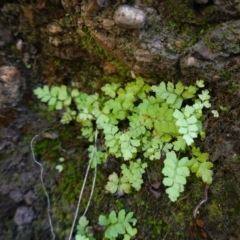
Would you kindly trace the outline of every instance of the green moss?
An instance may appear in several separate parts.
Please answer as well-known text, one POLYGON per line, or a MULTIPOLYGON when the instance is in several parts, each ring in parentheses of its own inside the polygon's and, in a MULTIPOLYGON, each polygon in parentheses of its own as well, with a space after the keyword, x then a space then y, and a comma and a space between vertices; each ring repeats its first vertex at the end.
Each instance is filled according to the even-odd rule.
POLYGON ((239 84, 237 82, 233 81, 231 85, 229 87, 228 92, 232 94, 233 93, 237 90, 238 90, 239 86, 239 84))
POLYGON ((79 174, 80 170, 77 164, 77 160, 71 160, 64 165, 64 169, 61 174, 58 185, 56 189, 56 193, 58 196, 61 195, 62 200, 68 203, 75 202, 76 202, 77 199, 81 188, 81 184, 83 180, 83 174, 79 174))
POLYGON ((220 51, 221 49, 221 47, 218 41, 213 41, 215 40, 208 38, 206 38, 202 41, 204 41, 205 45, 211 49, 213 51, 220 51))
POLYGON ((221 77, 223 81, 227 81, 231 79, 231 75, 227 69, 221 69, 221 77))
POLYGON ((59 139, 52 140, 50 139, 44 139, 41 141, 36 143, 34 147, 35 154, 39 155, 43 155, 48 158, 52 159, 58 157, 59 155, 59 151, 57 149, 60 144, 60 143, 59 139))
MULTIPOLYGON (((89 28, 85 27, 84 32, 85 30, 86 35, 79 43, 82 48, 87 50, 90 54, 93 54, 103 61, 109 61, 114 63, 118 70, 118 77, 120 77, 120 79, 117 81, 121 82, 121 76, 122 77, 130 77, 130 70, 127 66, 122 63, 118 61, 106 51, 91 37, 91 33, 89 28)), ((111 78, 111 76, 105 75, 104 78, 111 78)))

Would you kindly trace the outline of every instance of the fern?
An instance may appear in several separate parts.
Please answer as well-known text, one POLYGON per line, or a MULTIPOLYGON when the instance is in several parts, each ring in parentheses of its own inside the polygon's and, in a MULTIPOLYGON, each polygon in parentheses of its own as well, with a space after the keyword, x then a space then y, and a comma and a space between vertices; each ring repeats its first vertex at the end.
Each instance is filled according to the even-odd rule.
POLYGON ((187 105, 182 111, 180 111, 177 109, 174 111, 173 116, 177 119, 176 124, 179 128, 179 133, 183 135, 183 139, 186 141, 187 145, 191 145, 194 141, 193 138, 196 138, 201 129, 201 128, 199 125, 198 120, 194 114, 194 108, 190 106, 187 105))
POLYGON ((176 108, 177 109, 181 108, 182 103, 183 101, 183 97, 182 99, 181 95, 184 90, 184 87, 182 83, 180 82, 178 82, 174 88, 174 83, 168 82, 166 86, 165 82, 161 82, 159 86, 153 86, 152 89, 158 95, 163 99, 167 101, 165 102, 170 105, 171 105, 172 108, 176 108))
POLYGON ((175 152, 171 151, 166 154, 166 158, 164 161, 164 167, 162 171, 162 172, 165 176, 163 180, 163 184, 168 187, 166 191, 171 201, 174 202, 176 201, 180 194, 180 193, 184 191, 184 186, 186 183, 186 177, 190 175, 188 164, 189 161, 187 157, 181 158, 183 159, 178 160, 175 152))
POLYGON ((160 159, 161 154, 163 146, 163 143, 159 137, 155 137, 151 139, 145 137, 141 140, 143 141, 143 145, 144 157, 149 158, 151 160, 160 159))
POLYGON ((124 193, 128 194, 131 193, 131 185, 126 177, 124 176, 120 178, 118 177, 117 173, 114 172, 109 176, 107 186, 106 184, 105 189, 109 192, 113 194, 117 194, 117 196, 121 196, 125 194, 124 193))
POLYGON ((92 229, 93 228, 88 226, 89 222, 85 216, 81 216, 83 217, 80 217, 77 227, 77 233, 75 237, 75 240, 95 240, 95 238, 93 236, 92 229))
POLYGON ((193 147, 192 152, 193 156, 191 160, 189 161, 188 166, 193 173, 197 173, 196 174, 197 177, 201 177, 204 183, 211 184, 212 182, 213 171, 211 169, 213 166, 213 164, 207 160, 209 159, 209 153, 201 153, 200 149, 198 148, 193 147))
POLYGON ((135 82, 128 83, 126 87, 126 91, 131 94, 133 95, 137 95, 139 99, 145 99, 147 96, 148 92, 152 91, 151 90, 151 87, 147 84, 144 82, 142 78, 138 76, 139 77, 137 77, 135 82))
POLYGON ((107 160, 108 155, 105 151, 97 150, 94 155, 94 157, 93 155, 93 151, 95 151, 95 147, 94 145, 90 145, 88 149, 89 154, 89 158, 91 158, 93 156, 93 158, 91 162, 91 168, 95 168, 95 163, 100 164, 105 163, 107 160))
POLYGON ((120 133, 118 127, 113 125, 108 124, 110 125, 105 124, 104 127, 105 141, 105 145, 108 149, 108 151, 109 153, 114 155, 118 157, 119 157, 123 154, 121 153, 120 138, 120 133))
POLYGON ((130 161, 130 164, 128 168, 126 164, 123 164, 121 167, 122 171, 121 171, 123 175, 128 181, 135 190, 139 191, 143 182, 142 177, 143 173, 145 173, 145 168, 147 167, 147 163, 143 163, 142 164, 141 159, 139 159, 135 162, 130 161))
POLYGON ((63 85, 59 87, 54 86, 50 88, 47 86, 42 87, 44 88, 40 88, 40 87, 34 90, 34 92, 41 101, 47 103, 51 108, 52 109, 60 110, 64 107, 66 107, 70 106, 73 97, 77 97, 79 93, 77 89, 70 90, 64 85, 63 85))
MULTIPOLYGON (((63 114, 61 119, 61 123, 66 124, 74 120, 81 125, 81 135, 86 138, 90 142, 94 142, 94 128, 98 129, 102 138, 99 142, 99 148, 105 150, 98 150, 95 156, 98 164, 105 162, 110 155, 122 161, 129 161, 129 164, 122 164, 122 177, 118 177, 117 173, 110 175, 106 186, 106 190, 112 193, 119 195, 130 192, 131 187, 139 191, 142 184, 142 175, 145 170, 145 165, 141 165, 137 159, 141 156, 150 160, 160 160, 164 151, 168 157, 164 162, 164 167, 162 171, 165 176, 163 184, 168 187, 166 191, 172 201, 176 201, 179 195, 183 190, 186 183, 186 178, 189 174, 189 169, 199 177, 206 183, 211 183, 213 173, 211 169, 213 165, 208 159, 208 155, 201 153, 200 150, 194 147, 194 141, 199 135, 203 138, 205 135, 202 125, 204 108, 211 107, 209 91, 202 89, 205 86, 203 80, 197 80, 195 85, 185 86, 180 82, 176 84, 169 82, 160 82, 160 84, 151 86, 144 82, 141 77, 137 77, 135 81, 126 84, 126 86, 116 83, 106 84, 101 89, 102 93, 87 94, 75 89, 71 89, 64 86, 44 86, 33 91, 41 101, 47 103, 50 109, 63 110, 63 114), (179 156, 192 155, 190 162, 186 156, 178 160, 176 156, 176 152, 179 156), (136 179, 136 185, 134 185, 134 175, 136 179)), ((89 152, 91 153, 93 146, 90 145, 89 152)))
POLYGON ((73 110, 72 110, 69 108, 67 108, 62 117, 60 121, 62 124, 67 124, 71 122, 71 121, 76 119, 76 116, 77 112, 73 110))
POLYGON ((115 240, 119 235, 123 235, 123 240, 125 240, 129 239, 137 234, 137 229, 132 227, 136 225, 137 219, 133 218, 133 214, 134 213, 130 212, 126 214, 126 212, 123 208, 122 211, 121 209, 117 215, 115 211, 113 211, 108 215, 110 216, 100 215, 99 218, 99 225, 105 227, 106 227, 106 229, 104 233, 104 237, 107 239, 115 240))
POLYGON ((114 83, 110 84, 107 84, 101 88, 102 92, 104 92, 104 94, 111 97, 111 98, 115 98, 116 96, 116 90, 119 88, 120 84, 114 83))
POLYGON ((121 150, 124 160, 128 160, 134 158, 135 158, 136 155, 138 151, 138 147, 140 146, 140 140, 132 138, 131 137, 131 132, 127 131, 129 132, 122 133, 119 138, 121 146, 121 150))

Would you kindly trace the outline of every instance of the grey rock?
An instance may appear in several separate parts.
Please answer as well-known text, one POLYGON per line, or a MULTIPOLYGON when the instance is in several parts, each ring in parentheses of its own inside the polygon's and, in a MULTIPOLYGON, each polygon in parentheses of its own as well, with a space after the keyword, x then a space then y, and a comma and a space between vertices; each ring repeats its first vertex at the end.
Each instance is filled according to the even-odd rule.
POLYGON ((32 208, 31 207, 21 206, 19 207, 18 207, 14 216, 14 222, 19 226, 26 224, 28 224, 32 222, 35 217, 35 214, 32 208))
POLYGON ((117 25, 121 26, 125 28, 134 29, 139 29, 143 27, 145 23, 146 19, 146 14, 140 9, 135 8, 130 6, 124 5, 122 5, 116 10, 114 15, 114 19, 117 25))
POLYGON ((21 190, 14 190, 12 191, 11 191, 9 195, 11 199, 15 202, 21 202, 23 199, 23 194, 21 190))
POLYGON ((108 7, 110 5, 111 1, 109 0, 97 0, 97 4, 101 7, 108 7))
POLYGON ((28 191, 30 192, 26 192, 28 193, 24 195, 24 199, 27 205, 32 205, 33 203, 37 198, 35 194, 31 191, 28 191))

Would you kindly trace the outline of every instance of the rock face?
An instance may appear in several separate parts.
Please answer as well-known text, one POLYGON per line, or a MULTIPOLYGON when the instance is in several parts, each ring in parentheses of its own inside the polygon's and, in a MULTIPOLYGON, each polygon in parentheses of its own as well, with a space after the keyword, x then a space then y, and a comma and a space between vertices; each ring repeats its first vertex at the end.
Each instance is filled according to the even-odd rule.
POLYGON ((21 86, 20 73, 15 67, 11 66, 4 66, 0 67, 0 109, 11 107, 15 106, 19 101, 21 97, 20 88, 21 86))
POLYGON ((189 54, 181 58, 180 63, 182 74, 187 77, 190 73, 202 77, 203 79, 207 79, 211 80, 217 77, 220 78, 221 70, 227 69, 228 73, 238 79, 240 76, 240 74, 235 70, 240 68, 239 62, 240 60, 239 56, 240 52, 240 20, 224 23, 218 26, 213 30, 208 31, 199 42, 198 42, 190 48, 189 54))
MULTIPOLYGON (((20 4, 1 0, 0 22, 6 21, 0 28, 0 109, 10 108, 18 104, 21 99, 21 84, 20 68, 9 66, 9 62, 20 63, 25 53, 33 54, 35 58, 25 61, 33 72, 28 79, 28 90, 32 93, 32 86, 38 84, 71 84, 85 90, 98 90, 106 82, 117 82, 123 85, 130 80, 129 69, 124 68, 119 62, 126 64, 131 70, 131 78, 140 73, 147 81, 156 83, 161 80, 181 81, 188 84, 202 78, 211 89, 213 108, 222 110, 223 120, 210 118, 211 112, 206 113, 205 127, 211 136, 201 143, 201 148, 212 154, 211 160, 216 162, 216 176, 210 190, 210 199, 200 212, 204 215, 210 213, 204 227, 211 233, 215 231, 213 239, 237 239, 239 216, 239 205, 240 192, 238 187, 240 182, 239 160, 234 157, 228 161, 231 154, 239 153, 239 99, 240 91, 231 96, 229 86, 239 89, 240 69, 240 5, 238 0, 165 0, 135 1, 139 8, 131 5, 134 1, 126 0, 124 6, 119 6, 125 1, 105 0, 62 0, 36 1, 22 0, 20 4), (14 42, 17 50, 18 61, 9 61, 14 51, 14 42), (12 24, 15 26, 10 32, 3 27, 12 24), (119 80, 119 72, 128 79, 119 80), (221 169, 217 171, 217 165, 223 163, 221 169), (92 84, 90 89, 85 89, 88 83, 92 84), (31 49, 34 45, 38 51, 31 49), (215 129, 214 136, 211 132, 215 129), (206 223, 211 218, 210 224, 206 223), (43 70, 40 75, 36 74, 43 70)), ((45 127, 39 117, 31 118, 26 109, 18 107, 11 130, 6 127, 8 119, 12 119, 11 111, 8 118, 0 112, 1 127, 0 128, 1 180, 7 187, 0 187, 0 233, 7 225, 12 226, 13 219, 19 230, 26 225, 32 229, 40 228, 43 235, 49 227, 45 220, 45 206, 44 196, 38 197, 40 186, 38 178, 39 169, 31 165, 30 149, 22 147, 29 143, 29 136, 45 127), (30 124, 36 126, 27 130, 30 124), (28 138, 21 141, 24 135, 28 138), (21 173, 16 175, 16 170, 21 173)), ((153 200, 153 208, 145 208, 152 218, 146 218, 146 226, 141 229, 143 236, 137 239, 160 239, 160 235, 148 236, 151 230, 150 221, 154 223, 156 219, 163 219, 163 239, 167 228, 168 239, 174 239, 176 231, 182 229, 189 234, 186 238, 191 239, 196 236, 190 232, 191 227, 188 222, 184 228, 182 216, 190 215, 198 195, 199 201, 202 196, 194 182, 188 189, 195 189, 184 201, 192 195, 195 200, 190 204, 179 204, 185 209, 180 215, 173 213, 165 214, 153 200), (153 219, 152 212, 159 212, 153 219)), ((65 208, 69 209, 61 216, 66 217, 57 229, 68 229, 69 225, 65 225, 65 219, 69 219, 70 207, 64 203, 65 208)), ((54 181, 60 183, 58 174, 55 178, 51 178, 48 189, 53 189, 54 181)), ((36 234, 34 238, 49 239, 51 238, 36 234)), ((30 238, 25 235, 21 239, 34 239, 33 234, 30 238)), ((57 216, 61 209, 52 211, 57 216)), ((18 239, 8 235, 5 239, 18 239)), ((26 77, 26 73, 21 69, 22 76, 26 77)), ((160 224, 158 228, 158 233, 162 231, 160 224)), ((154 192, 155 197, 159 197, 158 193, 154 192)), ((104 204, 108 210, 110 205, 104 204)))

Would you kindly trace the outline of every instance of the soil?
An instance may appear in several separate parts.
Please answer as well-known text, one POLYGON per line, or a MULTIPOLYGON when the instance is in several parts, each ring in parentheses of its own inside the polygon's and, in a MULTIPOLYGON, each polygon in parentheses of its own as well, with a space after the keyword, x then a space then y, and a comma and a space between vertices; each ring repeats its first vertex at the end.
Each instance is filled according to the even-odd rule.
MULTIPOLYGON (((32 93, 35 88, 44 84, 53 85, 65 84, 71 86, 75 86, 88 93, 97 92, 105 83, 118 81, 123 84, 132 80, 129 61, 121 61, 121 54, 111 52, 112 40, 103 50, 93 38, 100 40, 101 34, 94 32, 89 39, 88 27, 83 27, 78 40, 72 31, 77 28, 75 18, 79 5, 78 1, 64 1, 68 3, 64 8, 59 1, 4 1, 0 2, 0 66, 12 66, 18 70, 14 92, 14 97, 1 98, 0 127, 0 240, 24 240, 53 239, 49 223, 47 199, 41 183, 41 167, 36 161, 42 164, 44 183, 50 199, 50 212, 56 239, 68 239, 79 194, 88 162, 88 143, 80 134, 79 125, 72 123, 68 125, 58 125, 62 113, 49 112, 46 106, 40 103, 32 93), (60 164, 64 166, 60 174, 55 167, 60 164), (53 35, 59 31, 61 43, 53 35), (66 160, 62 163, 58 162, 60 157, 66 160), (69 43, 73 44, 75 48, 69 48, 69 43), (74 6, 74 11, 68 6, 74 6)), ((109 174, 120 169, 120 163, 111 158, 106 163, 98 168, 96 187, 87 216, 92 225, 97 239, 102 239, 103 231, 98 225, 98 215, 107 214, 112 210, 118 211, 122 208, 133 212, 137 222, 138 233, 136 239, 141 240, 166 239, 173 240, 181 239, 240 240, 240 145, 240 107, 239 103, 240 93, 239 79, 225 67, 217 77, 207 81, 207 88, 210 89, 212 108, 205 112, 204 126, 207 138, 196 143, 204 152, 208 152, 214 165, 213 183, 207 187, 195 176, 191 176, 179 200, 174 203, 169 202, 164 186, 159 185, 162 179, 159 163, 153 162, 144 177, 144 183, 141 191, 119 197, 107 194, 104 189, 109 174), (200 207, 196 217, 193 217, 193 212, 202 199, 207 200, 200 207), (220 117, 215 119, 210 110, 219 109, 220 117)), ((93 172, 91 171, 84 194, 79 215, 83 213, 91 190, 93 172)), ((178 62, 172 75, 172 66, 166 69, 166 79, 172 79, 180 71, 178 62)), ((155 72, 150 71, 143 75, 148 83, 158 83, 155 72)), ((212 16, 207 23, 214 25, 218 22, 238 18, 226 16, 219 20, 212 16)), ((152 1, 152 7, 157 10, 159 6, 158 1, 152 1)), ((239 56, 237 52, 230 57, 238 61, 239 56)), ((93 11, 89 2, 89 14, 93 11)), ((196 80, 201 76, 195 75, 196 80)), ((129 38, 134 37, 134 32, 129 38)))

